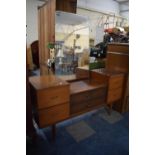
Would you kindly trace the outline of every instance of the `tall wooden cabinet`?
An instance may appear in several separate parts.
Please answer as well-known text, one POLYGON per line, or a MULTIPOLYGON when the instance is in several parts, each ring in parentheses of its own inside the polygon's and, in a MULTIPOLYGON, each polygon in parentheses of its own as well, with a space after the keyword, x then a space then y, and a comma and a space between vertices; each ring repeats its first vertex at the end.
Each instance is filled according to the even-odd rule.
POLYGON ((106 69, 109 70, 117 71, 121 72, 125 74, 125 77, 123 87, 123 97, 120 103, 116 104, 115 108, 119 111, 122 112, 128 111, 129 107, 129 44, 127 43, 110 43, 108 46, 107 58, 106 69))

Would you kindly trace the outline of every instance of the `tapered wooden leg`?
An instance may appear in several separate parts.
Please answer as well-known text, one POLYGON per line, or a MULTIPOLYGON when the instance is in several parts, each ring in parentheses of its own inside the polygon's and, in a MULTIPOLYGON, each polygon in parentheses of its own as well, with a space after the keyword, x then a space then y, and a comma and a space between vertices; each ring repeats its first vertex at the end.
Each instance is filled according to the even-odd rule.
POLYGON ((55 141, 56 137, 56 124, 53 124, 52 127, 52 140, 55 141))
POLYGON ((109 104, 105 107, 105 109, 110 116, 111 114, 112 108, 112 104, 113 103, 109 104))
POLYGON ((113 104, 111 103, 109 106, 109 115, 111 115, 112 108, 113 104))

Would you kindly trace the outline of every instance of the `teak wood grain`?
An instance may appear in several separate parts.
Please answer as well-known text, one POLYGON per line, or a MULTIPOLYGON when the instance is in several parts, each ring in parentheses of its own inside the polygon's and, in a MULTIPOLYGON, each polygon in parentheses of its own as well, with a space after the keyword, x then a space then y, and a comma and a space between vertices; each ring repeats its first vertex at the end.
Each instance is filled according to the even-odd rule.
POLYGON ((41 65, 46 63, 48 58, 50 57, 49 53, 49 49, 47 47, 48 43, 51 42, 55 42, 55 14, 56 0, 50 0, 47 2, 42 6, 38 8, 38 30, 39 42, 39 57, 40 69, 41 75, 47 75, 48 73, 48 68, 41 65))
POLYGON ((71 93, 69 91, 69 85, 66 86, 53 88, 54 87, 42 90, 39 90, 37 93, 38 105, 38 109, 46 108, 49 107, 64 103, 65 102, 69 102, 69 95, 67 94, 71 93))
POLYGON ((70 102, 70 111, 71 115, 75 115, 79 113, 86 112, 96 108, 98 106, 104 106, 106 98, 106 91, 107 87, 106 86, 102 84, 103 85, 96 83, 92 83, 88 81, 79 81, 70 84, 71 93, 70 102), (83 89, 80 87, 83 86, 83 89))
POLYGON ((55 124, 55 123, 63 120, 68 118, 69 117, 70 105, 69 107, 70 99, 70 92, 69 85, 67 82, 60 79, 52 75, 48 75, 48 76, 45 75, 43 76, 30 77, 29 80, 31 87, 31 95, 32 101, 34 108, 33 107, 34 115, 35 119, 39 126, 40 127, 44 127, 55 124))
POLYGON ((38 111, 39 119, 39 126, 41 127, 45 127, 56 123, 61 120, 67 119, 69 116, 69 104, 67 103, 65 104, 63 104, 56 106, 45 109, 40 110, 38 111))
POLYGON ((122 92, 122 98, 120 102, 114 105, 116 107, 114 107, 117 111, 122 112, 128 111, 129 107, 129 89, 128 85, 129 81, 128 82, 129 72, 129 44, 117 43, 110 43, 112 44, 108 44, 107 58, 106 69, 108 70, 119 71, 123 73, 124 73, 123 89, 122 92))
POLYGON ((108 85, 109 89, 109 90, 116 89, 121 87, 122 89, 123 86, 124 76, 120 75, 121 76, 114 77, 110 77, 109 82, 109 87, 108 85))

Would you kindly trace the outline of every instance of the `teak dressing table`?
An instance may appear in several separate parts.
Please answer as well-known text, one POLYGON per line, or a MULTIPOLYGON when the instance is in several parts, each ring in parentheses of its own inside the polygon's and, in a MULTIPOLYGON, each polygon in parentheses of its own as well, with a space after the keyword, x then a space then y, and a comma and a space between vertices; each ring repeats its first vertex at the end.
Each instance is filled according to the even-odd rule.
POLYGON ((103 106, 108 106, 112 109, 112 103, 117 100, 121 99, 122 95, 122 85, 124 77, 124 73, 108 71, 104 69, 96 70, 90 71, 89 77, 81 80, 80 77, 67 81, 67 79, 64 80, 58 77, 51 75, 38 76, 29 78, 30 85, 31 91, 31 98, 33 106, 33 114, 36 122, 40 128, 43 128, 52 125, 53 129, 53 137, 55 137, 55 124, 59 122, 92 110, 99 108, 103 106))

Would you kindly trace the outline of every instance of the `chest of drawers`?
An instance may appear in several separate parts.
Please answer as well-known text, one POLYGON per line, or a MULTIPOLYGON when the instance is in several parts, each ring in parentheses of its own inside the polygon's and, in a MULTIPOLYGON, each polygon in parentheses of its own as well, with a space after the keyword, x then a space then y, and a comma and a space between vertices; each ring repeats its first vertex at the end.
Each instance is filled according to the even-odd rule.
POLYGON ((66 82, 54 76, 43 76, 39 77, 33 77, 29 79, 31 87, 31 93, 34 112, 35 119, 39 127, 45 127, 56 123, 57 122, 61 121, 69 117, 69 113, 70 109, 69 103, 70 101, 69 84, 66 82))
POLYGON ((97 82, 104 83, 106 84, 108 88, 107 91, 106 101, 107 105, 111 107, 112 108, 113 103, 117 102, 123 98, 124 81, 124 73, 116 71, 109 70, 105 69, 96 69, 91 72, 91 78, 92 80, 97 82))
POLYGON ((107 103, 110 104, 113 102, 118 100, 121 99, 122 95, 123 85, 124 76, 121 74, 118 75, 116 76, 117 75, 109 77, 108 84, 109 82, 108 88, 107 103))
POLYGON ((79 81, 70 84, 71 93, 70 102, 70 111, 71 115, 78 115, 80 113, 86 112, 96 108, 105 104, 106 94, 106 88, 107 88, 103 83, 102 85, 98 84, 93 84, 87 81, 79 81), (82 86, 84 87, 79 87, 82 86))

